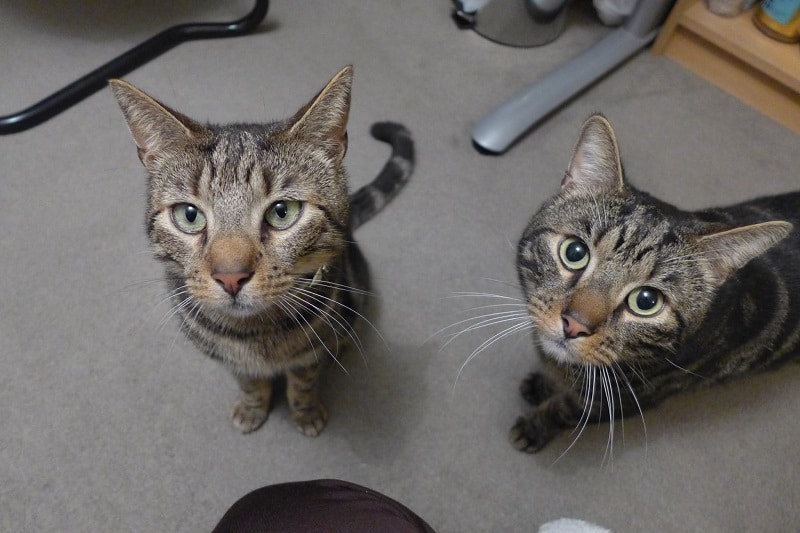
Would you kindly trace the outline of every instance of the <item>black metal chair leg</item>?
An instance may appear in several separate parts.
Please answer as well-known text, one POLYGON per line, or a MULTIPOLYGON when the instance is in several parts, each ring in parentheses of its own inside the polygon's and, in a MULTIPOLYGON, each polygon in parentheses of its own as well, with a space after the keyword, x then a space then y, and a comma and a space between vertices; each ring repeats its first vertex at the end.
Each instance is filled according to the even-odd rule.
POLYGON ((269 5, 269 0, 256 0, 254 8, 244 17, 234 22, 222 23, 190 23, 173 26, 159 33, 33 105, 16 113, 0 117, 0 135, 16 133, 29 129, 51 118, 106 86, 108 79, 124 75, 179 44, 186 41, 193 40, 239 36, 250 32, 257 27, 266 16, 269 5))

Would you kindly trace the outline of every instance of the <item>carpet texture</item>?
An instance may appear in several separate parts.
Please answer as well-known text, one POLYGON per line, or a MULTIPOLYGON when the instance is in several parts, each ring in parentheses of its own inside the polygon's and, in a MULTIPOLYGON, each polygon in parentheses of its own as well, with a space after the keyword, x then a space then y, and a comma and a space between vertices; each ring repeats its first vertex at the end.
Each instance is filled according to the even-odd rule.
MULTIPOLYGON (((294 430, 285 405, 279 402, 264 428, 245 437, 233 429, 227 416, 237 388, 229 374, 183 339, 165 303, 161 267, 150 257, 144 231, 145 177, 123 119, 109 91, 104 90, 33 130, 0 139, 0 531, 210 531, 232 503, 250 491, 268 484, 319 478, 339 478, 375 489, 411 508, 439 532, 528 531, 565 516, 619 531, 789 531, 800 523, 799 365, 720 388, 693 392, 616 426, 612 446, 607 425, 591 425, 566 454, 574 438, 565 432, 537 456, 518 453, 507 442, 508 429, 525 407, 516 387, 537 362, 532 342, 524 333, 496 342, 464 366, 469 354, 502 328, 468 332, 447 344, 448 336, 437 331, 477 313, 469 310, 492 300, 453 296, 468 291, 518 296, 513 248, 530 215, 557 187, 584 118, 599 110, 615 125, 629 179, 643 189, 685 208, 700 208, 798 188, 797 136, 667 59, 642 52, 540 124, 502 157, 481 156, 471 145, 470 128, 486 112, 607 34, 588 4, 578 3, 562 37, 537 50, 502 47, 453 25, 449 0, 274 2, 260 31, 242 38, 185 43, 130 74, 126 79, 196 119, 218 122, 283 118, 307 101, 345 64, 354 64, 355 77, 347 159, 352 189, 372 179, 388 156, 388 147, 369 138, 369 126, 380 119, 404 122, 416 138, 418 166, 411 182, 392 204, 355 234, 372 267, 376 296, 370 318, 381 336, 364 327, 365 357, 354 354, 327 373, 323 393, 332 417, 319 439, 307 439, 294 430)), ((0 5, 0 115, 22 109, 169 25, 182 22, 234 20, 250 10, 251 2, 66 0, 58 3, 31 0, 0 5)))

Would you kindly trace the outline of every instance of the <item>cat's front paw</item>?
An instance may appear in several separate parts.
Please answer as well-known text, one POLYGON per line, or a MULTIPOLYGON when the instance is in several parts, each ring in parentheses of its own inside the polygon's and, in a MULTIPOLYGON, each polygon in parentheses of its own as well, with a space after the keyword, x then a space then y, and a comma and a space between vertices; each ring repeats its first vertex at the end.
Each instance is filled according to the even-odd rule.
POLYGON ((510 431, 509 436, 512 446, 518 450, 528 453, 535 453, 541 450, 548 443, 552 440, 556 433, 543 427, 537 423, 534 417, 528 418, 520 416, 516 421, 510 431))
POLYGON ((231 416, 232 422, 235 428, 245 434, 255 431, 262 426, 267 419, 269 414, 269 406, 262 403, 256 403, 248 402, 248 398, 242 397, 237 400, 232 409, 231 416))
POLYGON ((317 437, 322 431, 326 425, 328 418, 328 413, 326 408, 320 402, 315 405, 305 408, 292 411, 292 418, 298 430, 307 437, 317 437))
POLYGON ((554 388, 549 379, 543 375, 537 372, 533 372, 526 377, 520 385, 519 391, 523 399, 534 406, 538 406, 554 394, 554 388))

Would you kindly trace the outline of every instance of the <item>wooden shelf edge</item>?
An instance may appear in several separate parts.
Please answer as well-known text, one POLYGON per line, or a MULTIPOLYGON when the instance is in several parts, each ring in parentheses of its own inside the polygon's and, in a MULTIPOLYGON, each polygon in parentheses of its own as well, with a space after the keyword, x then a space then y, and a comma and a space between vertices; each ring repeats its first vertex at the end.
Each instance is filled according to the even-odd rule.
POLYGON ((701 1, 696 1, 693 5, 689 6, 684 13, 679 24, 685 27, 729 53, 796 91, 800 92, 800 47, 776 41, 764 35, 756 29, 752 21, 753 9, 736 17, 730 18, 719 17, 710 12, 701 1))
POLYGON ((800 133, 800 49, 769 41, 752 26, 748 14, 730 20, 706 12, 701 0, 678 0, 664 24, 651 49, 654 54, 663 54, 795 132, 800 133), (744 44, 738 39, 744 30, 754 30, 744 44), (736 40, 731 39, 731 35, 738 35, 736 40), (797 51, 797 58, 790 53, 797 51))
POLYGON ((754 67, 682 27, 678 27, 663 54, 678 63, 791 130, 800 134, 800 106, 797 93, 754 67))

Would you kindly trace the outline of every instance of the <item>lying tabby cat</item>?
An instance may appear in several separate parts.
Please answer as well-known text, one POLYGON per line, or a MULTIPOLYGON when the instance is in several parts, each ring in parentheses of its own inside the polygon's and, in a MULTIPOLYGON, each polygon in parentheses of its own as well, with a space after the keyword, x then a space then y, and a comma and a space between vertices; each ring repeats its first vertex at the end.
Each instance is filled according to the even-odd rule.
POLYGON ((202 125, 172 110, 122 80, 113 80, 110 85, 127 121, 149 179, 147 230, 156 258, 164 263, 174 309, 182 318, 182 330, 209 356, 224 363, 237 379, 242 392, 232 411, 233 424, 245 434, 263 425, 270 411, 274 377, 285 374, 288 403, 295 426, 307 436, 317 436, 324 427, 328 416, 317 392, 321 364, 328 356, 336 360, 343 340, 360 344, 351 327, 368 285, 368 268, 350 232, 377 212, 410 177, 415 152, 407 129, 393 123, 374 124, 372 135, 392 145, 392 157, 375 180, 349 197, 343 161, 347 146, 347 129, 353 68, 346 67, 314 98, 290 119, 264 124, 202 125))
POLYGON ((521 385, 522 396, 536 408, 529 416, 519 418, 509 434, 515 448, 536 453, 564 428, 582 428, 589 418, 613 419, 638 413, 671 395, 697 385, 716 383, 732 377, 774 367, 797 356, 800 337, 800 236, 792 225, 800 225, 800 192, 762 198, 729 207, 686 213, 626 184, 612 126, 599 114, 586 121, 558 195, 545 203, 526 228, 518 246, 518 271, 535 337, 544 354, 543 369, 528 376, 521 385))

